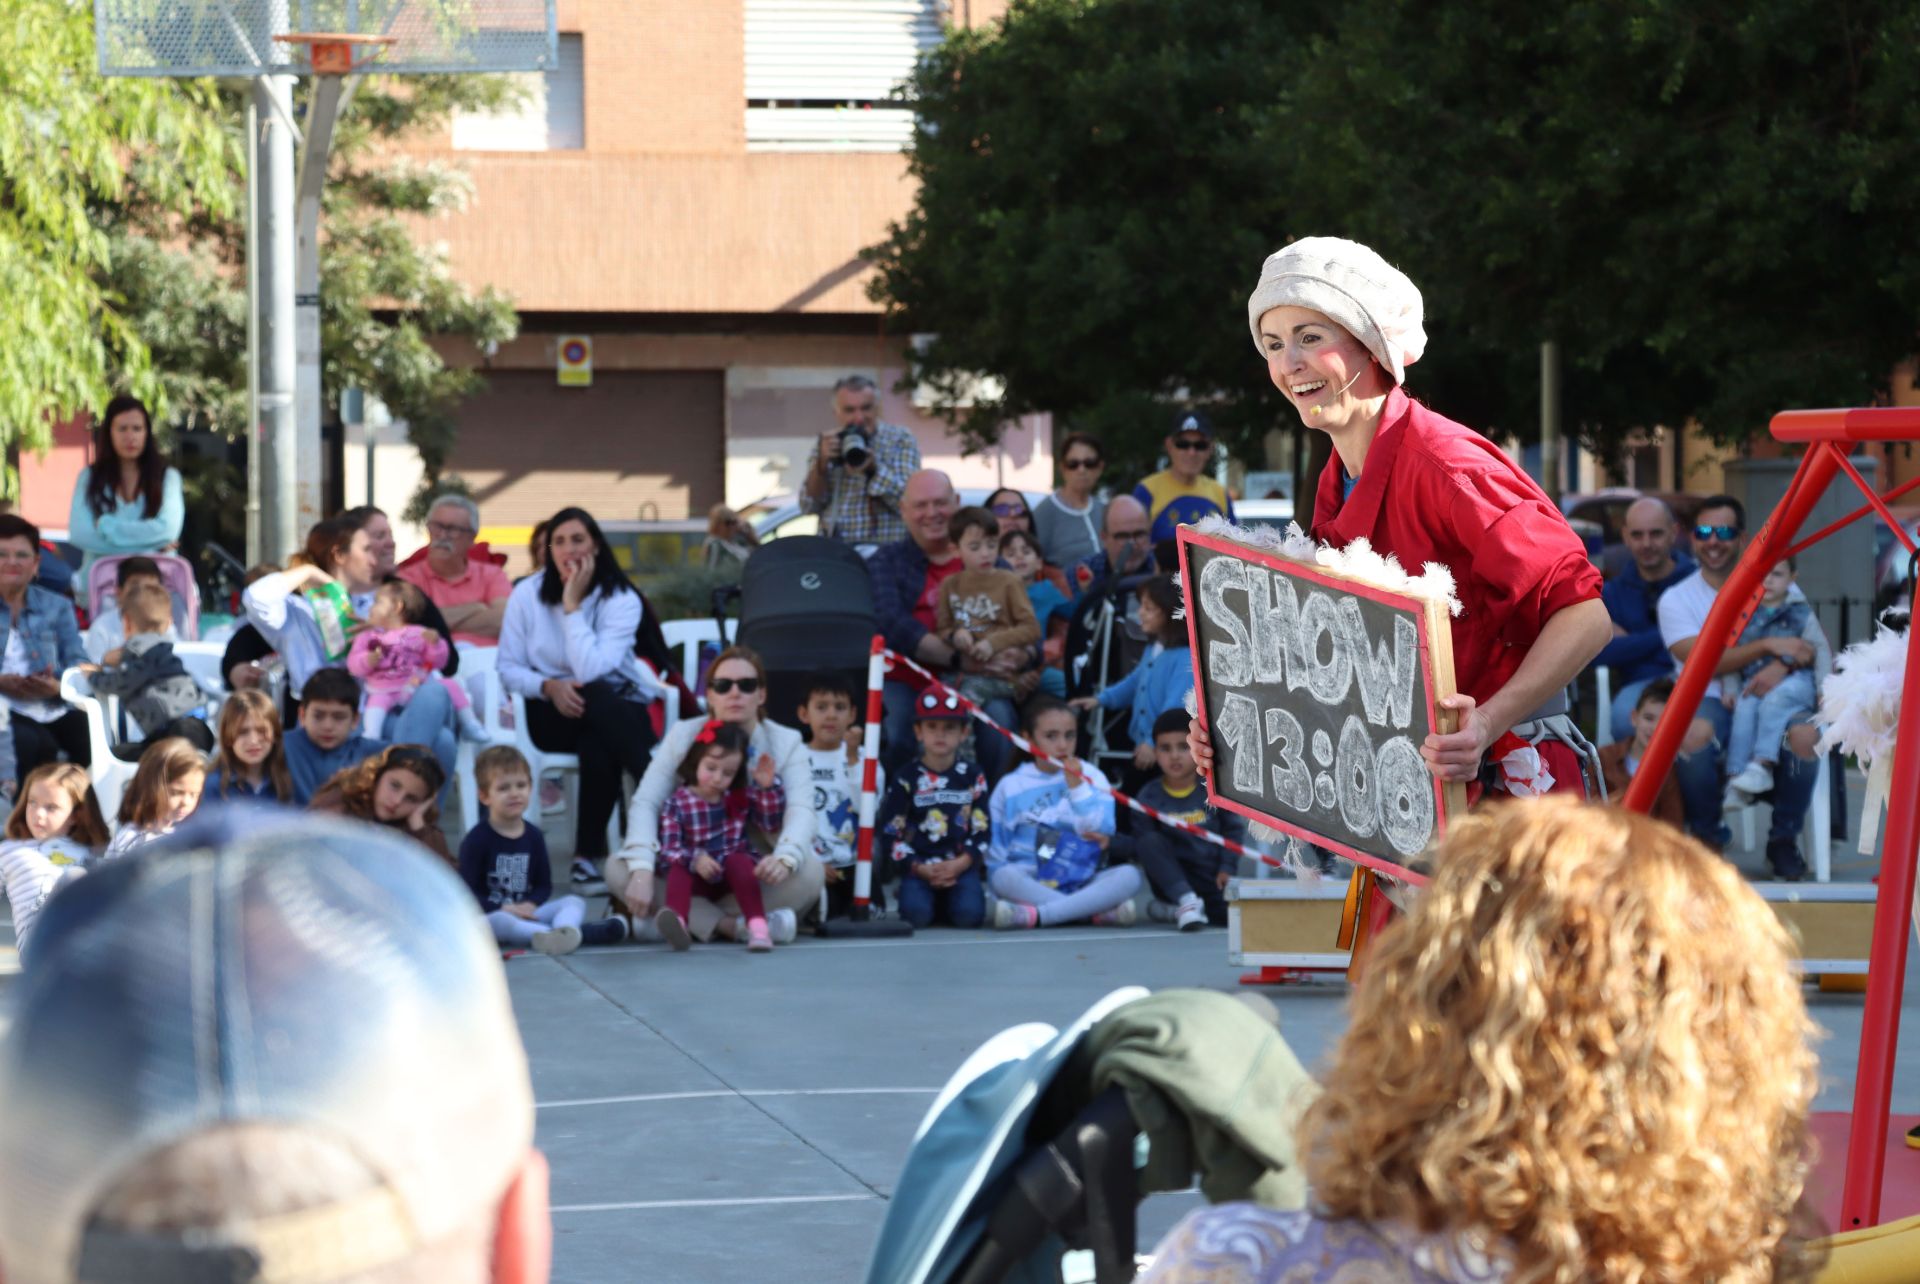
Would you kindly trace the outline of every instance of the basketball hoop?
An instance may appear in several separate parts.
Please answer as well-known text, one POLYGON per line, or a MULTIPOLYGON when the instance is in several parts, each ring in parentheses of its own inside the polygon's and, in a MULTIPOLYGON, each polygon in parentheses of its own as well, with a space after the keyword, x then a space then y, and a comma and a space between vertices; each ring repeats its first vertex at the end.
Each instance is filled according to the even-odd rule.
POLYGON ((386 53, 386 47, 399 43, 394 36, 345 33, 317 33, 301 32, 275 35, 275 42, 308 46, 309 67, 313 74, 343 76, 360 71, 386 53), (354 59, 354 46, 372 46, 378 48, 373 57, 356 63, 354 59))

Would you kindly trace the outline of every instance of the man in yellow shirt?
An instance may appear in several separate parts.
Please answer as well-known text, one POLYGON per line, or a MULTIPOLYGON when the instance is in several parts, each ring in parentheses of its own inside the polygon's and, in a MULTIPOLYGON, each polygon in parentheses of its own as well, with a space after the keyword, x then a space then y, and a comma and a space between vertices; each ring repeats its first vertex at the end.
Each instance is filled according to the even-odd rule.
POLYGON ((1134 497, 1146 508, 1150 521, 1150 542, 1155 545, 1174 539, 1177 526, 1195 523, 1211 513, 1234 519, 1232 504, 1223 486, 1205 472, 1214 459, 1214 436, 1211 423, 1202 412, 1183 412, 1173 432, 1164 440, 1170 467, 1146 478, 1135 488, 1134 497))

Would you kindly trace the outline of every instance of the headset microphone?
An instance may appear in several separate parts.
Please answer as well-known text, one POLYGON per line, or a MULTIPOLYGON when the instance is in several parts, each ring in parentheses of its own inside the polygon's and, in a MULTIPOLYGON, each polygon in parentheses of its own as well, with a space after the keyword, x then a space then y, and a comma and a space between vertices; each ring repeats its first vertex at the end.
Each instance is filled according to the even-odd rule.
MULTIPOLYGON (((1343 395, 1358 379, 1365 371, 1364 367, 1355 373, 1334 395, 1338 396, 1343 395)), ((1315 405, 1309 409, 1310 416, 1318 417, 1322 412, 1323 406, 1315 405)))

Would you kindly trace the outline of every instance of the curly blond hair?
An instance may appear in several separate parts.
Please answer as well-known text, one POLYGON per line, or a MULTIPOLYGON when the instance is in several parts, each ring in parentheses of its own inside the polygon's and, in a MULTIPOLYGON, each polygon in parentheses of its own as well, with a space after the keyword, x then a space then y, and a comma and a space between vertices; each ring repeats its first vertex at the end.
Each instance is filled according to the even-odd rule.
POLYGON ((1506 1241, 1518 1281, 1755 1281, 1794 1278, 1811 1269, 1805 1241, 1813 1226, 1799 1203, 1808 1166, 1806 1114, 1816 1088, 1816 1060, 1791 942, 1776 916, 1730 865, 1680 832, 1635 813, 1547 799, 1490 806, 1456 823, 1435 855, 1433 882, 1404 921, 1381 935, 1356 987, 1350 1027, 1326 1076, 1327 1090, 1302 1119, 1301 1140, 1310 1186, 1332 1216, 1401 1222, 1428 1231, 1480 1229, 1506 1241))

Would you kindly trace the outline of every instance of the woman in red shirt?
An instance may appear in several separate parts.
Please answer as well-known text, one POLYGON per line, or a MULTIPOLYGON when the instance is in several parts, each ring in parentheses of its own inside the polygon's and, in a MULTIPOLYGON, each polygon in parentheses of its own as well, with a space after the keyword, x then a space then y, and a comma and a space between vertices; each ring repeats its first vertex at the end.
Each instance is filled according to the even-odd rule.
MULTIPOLYGON (((1600 599, 1601 581, 1578 538, 1542 489, 1490 441, 1412 400, 1402 387, 1406 370, 1425 350, 1420 293, 1408 278, 1367 247, 1340 238, 1306 238, 1268 257, 1248 305, 1249 325, 1275 386, 1289 398, 1306 427, 1328 434, 1335 451, 1316 492, 1312 537, 1339 548, 1363 536, 1414 573, 1431 561, 1451 569, 1463 610, 1451 623, 1457 694, 1441 703, 1459 716, 1456 732, 1428 735, 1421 751, 1432 773, 1442 780, 1475 781, 1488 761, 1498 765, 1485 784, 1511 793, 1582 792, 1591 750, 1566 715, 1565 688, 1612 637, 1611 621, 1600 599)), ((1201 732, 1196 745, 1210 769, 1210 744, 1201 732)))

